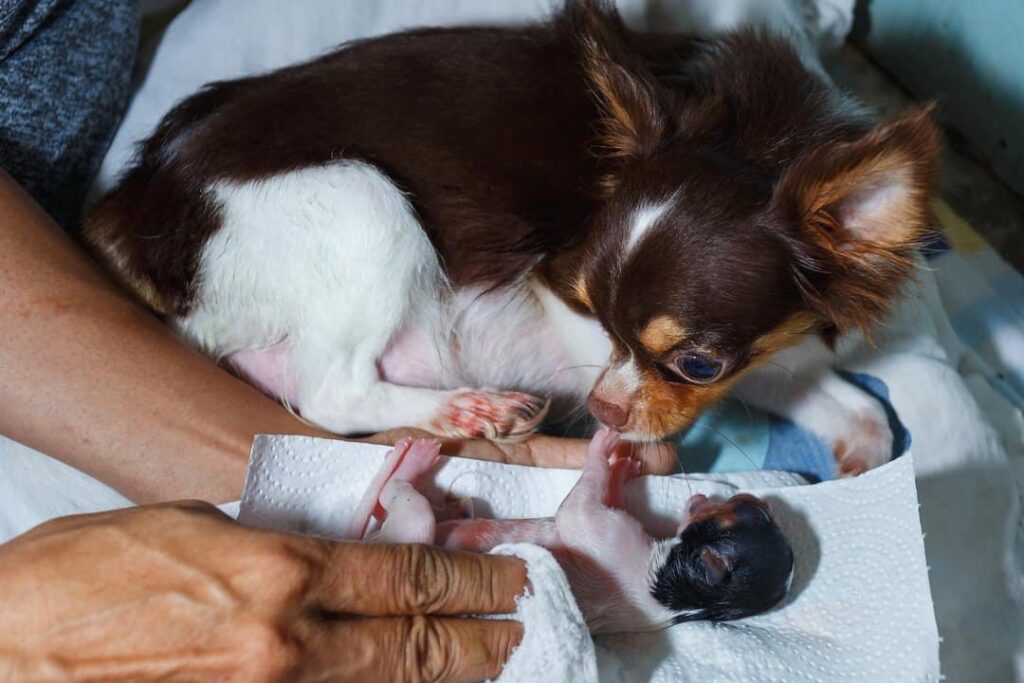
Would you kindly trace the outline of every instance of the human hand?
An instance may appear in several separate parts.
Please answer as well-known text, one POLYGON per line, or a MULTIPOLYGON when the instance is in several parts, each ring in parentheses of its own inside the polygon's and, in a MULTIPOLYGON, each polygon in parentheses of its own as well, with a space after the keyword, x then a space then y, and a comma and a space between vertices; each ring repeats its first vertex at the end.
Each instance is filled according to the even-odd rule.
POLYGON ((516 558, 450 552, 427 546, 335 542, 242 527, 207 503, 185 502, 63 518, 46 523, 0 547, 0 680, 144 681, 163 680, 272 681, 471 681, 496 677, 522 635, 522 625, 515 621, 462 618, 458 615, 513 612, 526 583, 525 565, 516 558))
MULTIPOLYGON (((534 435, 518 442, 494 442, 482 439, 474 440, 445 439, 422 430, 411 428, 399 428, 376 434, 363 440, 367 442, 393 446, 403 439, 433 438, 441 441, 441 454, 520 465, 577 469, 581 469, 585 461, 590 440, 534 435)), ((623 442, 620 447, 629 450, 631 455, 642 463, 642 474, 670 474, 677 463, 674 445, 665 442, 643 443, 623 442)))

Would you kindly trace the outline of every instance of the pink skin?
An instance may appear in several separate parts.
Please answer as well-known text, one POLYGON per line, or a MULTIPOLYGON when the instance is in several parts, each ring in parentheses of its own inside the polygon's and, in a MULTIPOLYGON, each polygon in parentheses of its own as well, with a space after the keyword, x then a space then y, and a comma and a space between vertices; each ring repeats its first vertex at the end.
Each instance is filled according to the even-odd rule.
POLYGON ((284 342, 271 347, 260 349, 248 349, 229 354, 225 360, 235 373, 271 397, 278 397, 291 406, 297 406, 298 396, 296 382, 290 371, 288 360, 290 350, 284 342))
POLYGON ((653 599, 649 591, 650 574, 662 554, 655 552, 664 544, 649 536, 638 521, 621 509, 625 484, 640 474, 640 462, 628 456, 617 456, 619 436, 604 428, 592 439, 580 478, 552 518, 512 520, 457 519, 437 523, 429 501, 415 487, 415 481, 430 473, 437 464, 438 443, 432 440, 402 441, 390 454, 362 500, 348 538, 365 538, 371 515, 384 521, 377 541, 431 543, 447 548, 484 552, 504 542, 530 542, 545 547, 553 553, 566 572, 575 595, 592 631, 603 632, 647 630, 664 626, 673 615, 653 599))
POLYGON ((379 538, 393 542, 424 543, 433 543, 436 520, 430 502, 414 486, 417 479, 433 470, 439 459, 440 443, 431 439, 412 440, 407 438, 399 441, 386 457, 384 462, 367 488, 357 507, 350 524, 343 534, 344 538, 364 540, 372 518, 383 519, 381 534, 387 533, 387 538, 379 538))

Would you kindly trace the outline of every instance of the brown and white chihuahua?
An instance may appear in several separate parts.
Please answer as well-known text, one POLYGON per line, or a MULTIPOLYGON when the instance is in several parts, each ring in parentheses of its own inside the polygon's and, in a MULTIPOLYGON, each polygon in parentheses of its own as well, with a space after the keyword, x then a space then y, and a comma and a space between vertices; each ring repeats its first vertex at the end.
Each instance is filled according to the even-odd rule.
POLYGON ((838 333, 867 329, 883 317, 914 264, 915 248, 929 226, 928 204, 939 142, 926 108, 877 125, 802 60, 785 40, 749 31, 712 38, 633 34, 609 2, 570 1, 551 21, 530 27, 424 29, 352 43, 313 61, 255 77, 212 84, 176 106, 141 146, 137 160, 87 220, 87 237, 114 271, 193 343, 322 427, 344 434, 415 425, 445 436, 515 438, 536 429, 550 401, 558 413, 587 407, 596 419, 632 439, 658 439, 686 427, 701 411, 734 388, 748 401, 791 418, 825 438, 848 474, 889 459, 892 441, 884 411, 874 399, 829 372, 830 346, 838 333), (789 369, 783 380, 759 370, 772 358, 789 369))

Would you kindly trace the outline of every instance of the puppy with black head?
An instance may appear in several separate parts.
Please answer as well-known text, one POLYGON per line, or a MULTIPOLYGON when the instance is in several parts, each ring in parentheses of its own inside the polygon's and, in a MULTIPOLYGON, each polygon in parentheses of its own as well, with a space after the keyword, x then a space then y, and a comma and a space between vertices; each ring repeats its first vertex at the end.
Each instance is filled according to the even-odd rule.
POLYGON ((688 502, 678 538, 668 544, 665 562, 656 573, 652 594, 661 603, 677 613, 675 621, 705 619, 718 621, 738 619, 767 611, 781 601, 790 588, 793 574, 793 554, 789 542, 773 519, 772 512, 765 502, 749 494, 739 494, 722 503, 714 503, 698 493, 688 502))
POLYGON ((438 463, 439 443, 431 440, 403 441, 392 450, 365 494, 346 536, 351 539, 436 544, 447 548, 485 552, 503 543, 522 542, 538 544, 550 550, 565 571, 574 595, 591 630, 600 633, 654 630, 687 620, 737 620, 767 611, 784 599, 792 580, 794 562, 791 547, 764 500, 743 493, 717 504, 698 494, 689 499, 674 537, 656 540, 624 508, 624 486, 640 473, 639 463, 629 457, 615 433, 602 429, 592 440, 581 476, 552 518, 511 520, 459 519, 436 522, 434 510, 421 489, 438 463), (367 533, 373 516, 381 522, 378 532, 367 533))
POLYGON ((882 405, 828 370, 835 336, 877 324, 914 268, 915 248, 929 226, 928 200, 939 141, 927 110, 913 110, 879 125, 838 92, 783 39, 750 31, 713 37, 639 35, 627 29, 610 2, 572 0, 550 21, 525 27, 425 29, 351 43, 312 61, 259 76, 212 84, 173 109, 140 147, 138 159, 88 217, 87 237, 110 267, 188 340, 325 429, 348 435, 413 425, 447 437, 518 438, 538 427, 549 403, 557 415, 587 407, 598 421, 637 441, 663 438, 686 427, 706 408, 734 389, 747 401, 791 418, 825 438, 844 473, 857 473, 891 458, 892 438, 882 405))

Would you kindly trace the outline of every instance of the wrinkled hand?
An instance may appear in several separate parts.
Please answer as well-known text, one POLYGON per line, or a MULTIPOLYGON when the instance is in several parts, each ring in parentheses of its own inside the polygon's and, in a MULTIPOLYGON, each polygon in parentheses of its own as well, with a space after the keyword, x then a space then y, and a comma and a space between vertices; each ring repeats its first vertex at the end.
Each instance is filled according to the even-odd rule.
POLYGON ((36 528, 0 548, 0 680, 149 681, 155 680, 222 681, 469 681, 495 677, 522 636, 522 625, 513 621, 461 618, 457 615, 511 612, 526 583, 525 566, 515 558, 447 552, 431 547, 335 542, 244 528, 205 503, 176 503, 58 519, 36 528))
MULTIPOLYGON (((393 446, 403 438, 436 438, 442 442, 442 454, 520 465, 581 469, 586 459, 589 440, 552 437, 543 435, 535 435, 519 442, 495 442, 484 440, 466 440, 444 439, 425 431, 411 428, 399 428, 380 433, 363 440, 367 442, 393 446)), ((662 442, 648 443, 638 443, 624 442, 622 448, 631 450, 631 455, 642 462, 642 474, 670 474, 677 463, 675 447, 671 444, 662 442)))

